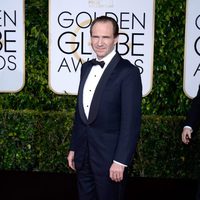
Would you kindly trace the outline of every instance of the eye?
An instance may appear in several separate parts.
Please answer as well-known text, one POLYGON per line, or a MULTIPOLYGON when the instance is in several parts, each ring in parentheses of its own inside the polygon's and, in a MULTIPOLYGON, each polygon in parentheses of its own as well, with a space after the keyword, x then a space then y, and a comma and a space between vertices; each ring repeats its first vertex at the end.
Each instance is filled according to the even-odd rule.
POLYGON ((94 37, 94 39, 99 37, 97 36, 92 36, 93 39, 94 37))

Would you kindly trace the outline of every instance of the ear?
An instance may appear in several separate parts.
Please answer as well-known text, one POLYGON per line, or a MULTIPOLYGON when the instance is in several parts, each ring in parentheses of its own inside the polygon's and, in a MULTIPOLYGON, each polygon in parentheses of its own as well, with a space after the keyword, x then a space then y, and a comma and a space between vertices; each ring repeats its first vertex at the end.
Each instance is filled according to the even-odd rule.
POLYGON ((114 40, 114 44, 117 44, 118 42, 119 36, 117 36, 114 40))

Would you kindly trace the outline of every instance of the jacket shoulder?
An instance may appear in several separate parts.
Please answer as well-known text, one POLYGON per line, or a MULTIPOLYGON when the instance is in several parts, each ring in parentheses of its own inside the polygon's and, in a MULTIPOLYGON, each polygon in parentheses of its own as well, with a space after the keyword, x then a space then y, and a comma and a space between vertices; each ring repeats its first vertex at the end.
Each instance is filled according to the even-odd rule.
POLYGON ((129 60, 123 58, 119 60, 121 61, 118 63, 119 67, 123 70, 123 69, 126 70, 130 71, 131 74, 131 72, 140 73, 139 70, 140 69, 129 61, 129 60))

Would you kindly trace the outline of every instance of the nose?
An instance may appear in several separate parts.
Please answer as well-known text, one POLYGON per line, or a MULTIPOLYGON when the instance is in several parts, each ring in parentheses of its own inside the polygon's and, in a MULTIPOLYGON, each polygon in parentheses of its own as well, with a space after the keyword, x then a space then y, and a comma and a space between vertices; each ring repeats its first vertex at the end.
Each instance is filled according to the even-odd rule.
POLYGON ((97 46, 102 46, 103 42, 102 38, 99 38, 97 44, 99 45, 97 46))

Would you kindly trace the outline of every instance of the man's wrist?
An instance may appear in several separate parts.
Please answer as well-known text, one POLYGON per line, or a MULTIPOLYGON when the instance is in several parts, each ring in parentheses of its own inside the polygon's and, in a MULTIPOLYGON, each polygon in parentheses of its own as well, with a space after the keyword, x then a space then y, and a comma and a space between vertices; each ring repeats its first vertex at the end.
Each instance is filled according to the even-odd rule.
POLYGON ((128 166, 124 164, 117 161, 113 160, 113 162, 122 166, 126 167, 128 166))
POLYGON ((184 129, 189 129, 192 134, 193 130, 192 127, 188 126, 184 126, 183 130, 184 129))

